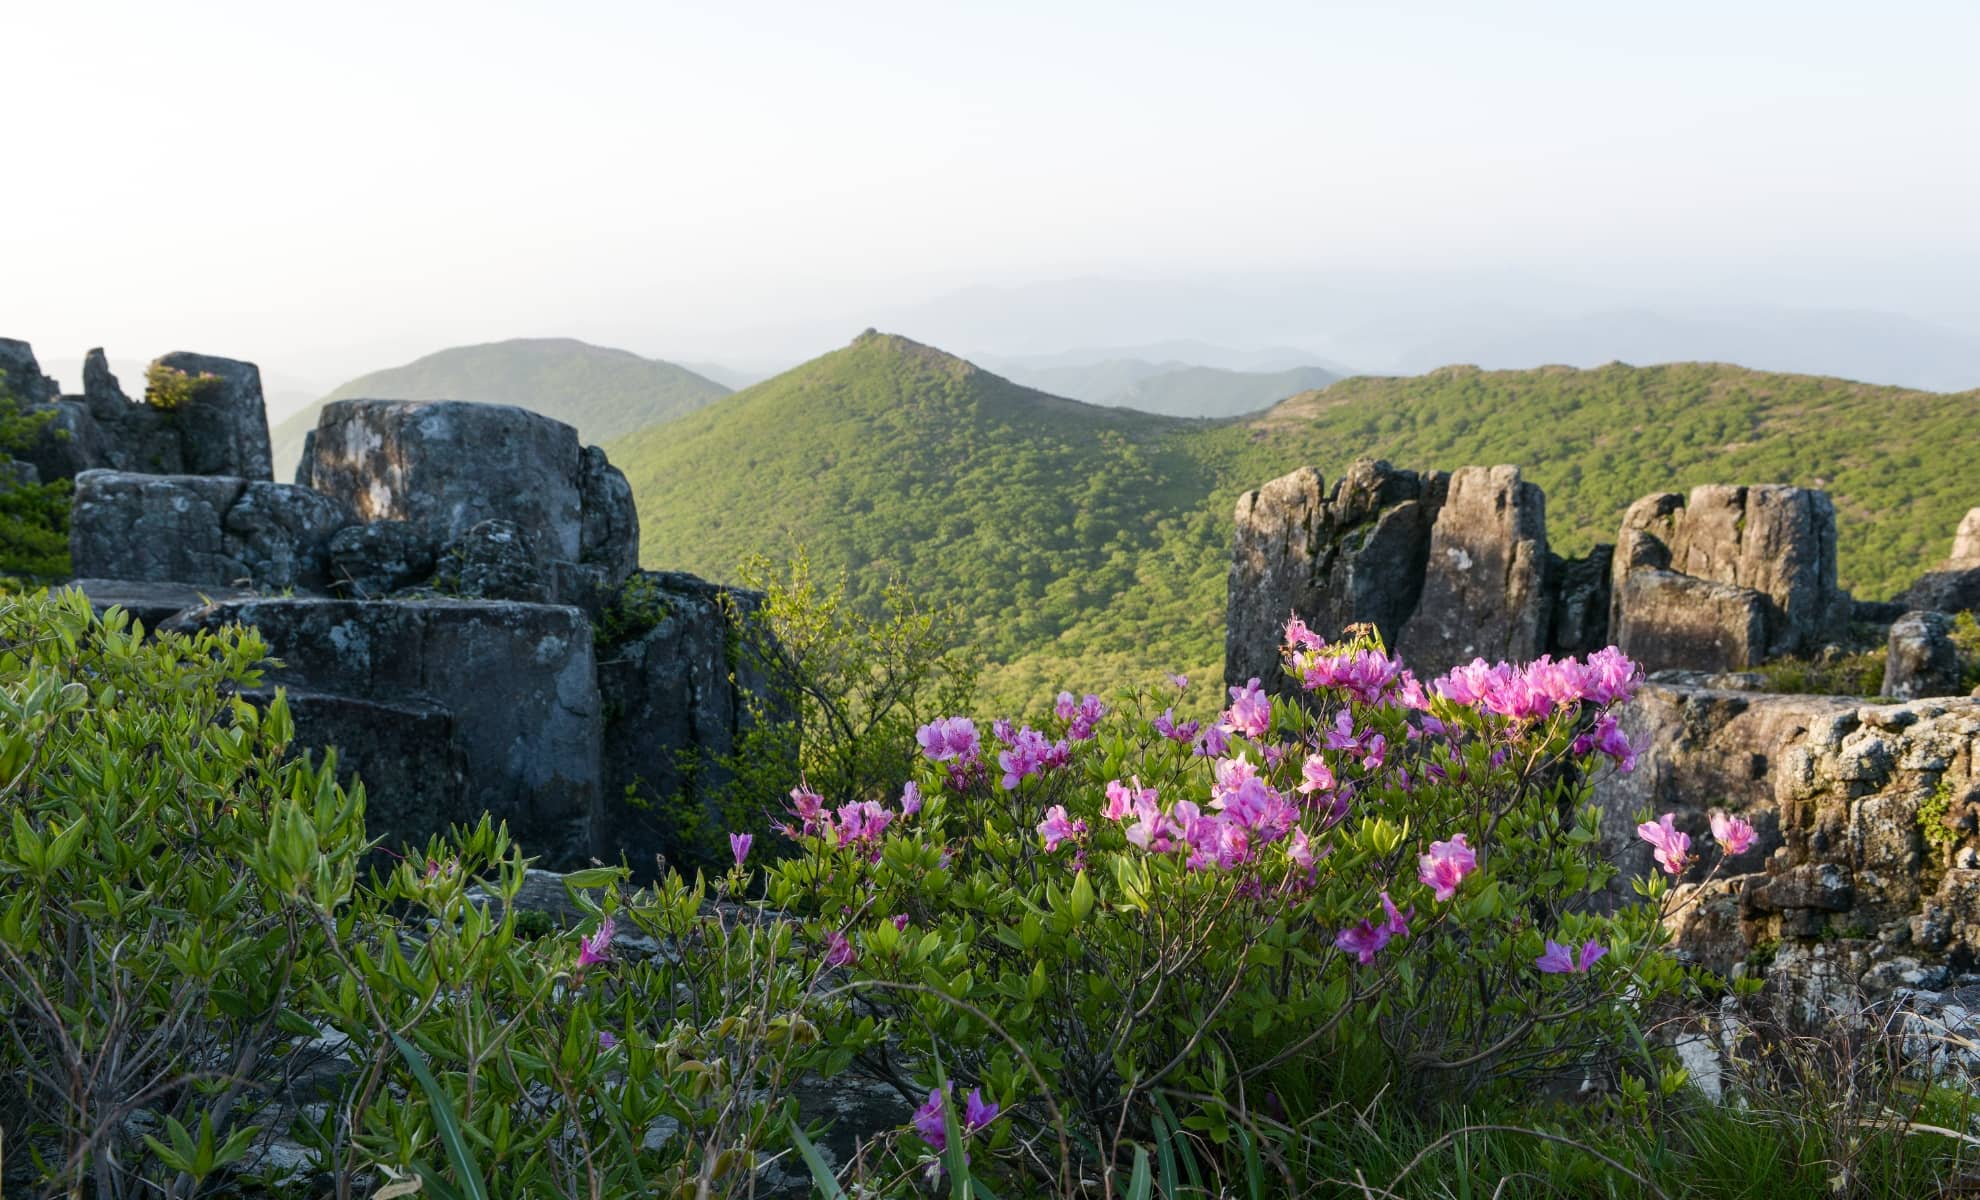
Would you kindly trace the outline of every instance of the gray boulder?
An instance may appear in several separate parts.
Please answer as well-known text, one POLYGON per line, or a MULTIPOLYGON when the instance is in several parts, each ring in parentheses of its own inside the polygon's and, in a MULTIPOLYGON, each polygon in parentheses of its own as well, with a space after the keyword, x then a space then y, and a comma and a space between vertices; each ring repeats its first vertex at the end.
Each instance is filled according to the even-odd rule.
POLYGON ((368 764, 380 762, 384 776, 395 777, 407 751, 387 729, 406 705, 433 705, 451 717, 451 745, 458 750, 466 782, 463 812, 485 812, 508 824, 524 847, 550 865, 580 866, 595 853, 594 828, 599 800, 602 722, 591 629, 581 612, 569 607, 468 600, 364 601, 298 598, 224 602, 183 614, 166 625, 171 631, 210 628, 236 622, 257 628, 282 666, 267 671, 268 684, 372 705, 344 705, 336 718, 342 757, 385 807, 426 802, 382 794, 368 764))
POLYGON ((717 801, 728 777, 715 761, 732 753, 754 719, 750 702, 767 692, 761 665, 743 652, 723 600, 726 593, 745 615, 762 602, 757 593, 729 591, 690 575, 641 571, 625 584, 642 618, 600 651, 599 684, 607 716, 604 741, 602 842, 614 859, 623 854, 641 878, 650 878, 657 858, 678 864, 694 850, 680 828, 684 819, 698 819, 704 829, 720 830, 727 821, 717 801))
POLYGON ((1432 527, 1444 499, 1448 476, 1397 470, 1384 461, 1357 460, 1329 492, 1319 472, 1305 467, 1241 497, 1237 504, 1227 609, 1226 678, 1236 685, 1255 675, 1274 687, 1284 685, 1278 654, 1286 618, 1296 614, 1323 637, 1336 638, 1351 624, 1373 624, 1393 647, 1419 600, 1432 527))
POLYGON ((52 401, 60 391, 56 381, 42 374, 38 361, 29 342, 0 337, 0 389, 24 404, 31 405, 52 401))
MULTIPOLYGON (((293 748, 318 756, 334 751, 338 781, 348 788, 360 782, 365 790, 367 834, 395 853, 407 846, 415 850, 451 826, 476 821, 480 814, 470 806, 468 762, 453 710, 441 703, 415 695, 375 698, 289 687, 284 689, 295 729, 293 748)), ((271 688, 246 694, 248 700, 264 706, 274 696, 271 688)))
POLYGON ((421 531, 403 521, 379 521, 347 526, 332 536, 327 549, 332 591, 351 599, 379 599, 432 577, 436 563, 434 549, 421 531))
POLYGON ((476 524, 451 541, 439 558, 433 585, 442 592, 463 597, 541 603, 553 601, 553 579, 542 554, 527 531, 507 520, 488 520, 476 524))
POLYGON ((1924 610, 1952 613, 1980 611, 1980 565, 1963 566, 1947 565, 1925 574, 1896 599, 1907 611, 1924 610))
POLYGON ((420 531, 437 550, 454 543, 483 521, 509 521, 538 552, 552 581, 565 577, 552 564, 563 563, 598 568, 582 577, 615 586, 637 562, 637 519, 624 478, 597 450, 581 447, 573 427, 518 407, 451 401, 346 400, 326 405, 305 447, 297 482, 345 500, 363 521, 400 520, 420 531))
POLYGON ((1466 467, 1451 474, 1447 494, 1433 525, 1420 600, 1399 635, 1402 655, 1425 678, 1477 657, 1493 660, 1528 661, 1546 650, 1551 601, 1546 588, 1548 564, 1544 495, 1538 487, 1523 480, 1516 466, 1466 467))
POLYGON ((1706 485, 1693 489, 1688 498, 1665 492, 1640 499, 1626 511, 1613 568, 1612 636, 1625 651, 1652 666, 1708 670, 1740 669, 1775 656, 1812 654, 1843 630, 1853 613, 1852 600, 1836 584, 1836 536, 1833 506, 1825 492, 1782 485, 1730 486, 1706 485), (1639 571, 1664 572, 1666 576, 1632 584, 1629 576, 1639 571), (1751 627, 1755 610, 1761 614, 1760 629, 1751 627))
POLYGON ((77 476, 70 531, 71 562, 79 576, 274 589, 319 589, 329 585, 328 544, 334 532, 353 521, 348 509, 334 500, 295 486, 225 477, 145 475, 94 469, 77 476))
POLYGON ((1929 696, 1962 695, 1960 658, 1952 639, 1953 619, 1944 612, 1916 611, 1906 614, 1891 625, 1888 637, 1888 656, 1881 694, 1899 700, 1911 700, 1929 696))
POLYGON ((271 444, 259 369, 253 364, 230 359, 187 352, 174 352, 156 360, 159 365, 212 381, 196 391, 183 407, 170 414, 176 428, 185 473, 199 475, 228 475, 254 480, 273 480, 271 444))

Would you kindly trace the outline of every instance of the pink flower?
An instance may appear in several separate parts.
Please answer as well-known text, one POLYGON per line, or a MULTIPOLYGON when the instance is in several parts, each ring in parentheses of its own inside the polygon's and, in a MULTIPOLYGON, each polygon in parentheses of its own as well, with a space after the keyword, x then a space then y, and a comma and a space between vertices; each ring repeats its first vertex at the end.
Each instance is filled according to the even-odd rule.
POLYGON ((1097 695, 1088 694, 1076 703, 1071 693, 1062 691, 1058 696, 1055 706, 1055 715, 1068 723, 1068 737, 1074 741, 1088 740, 1107 711, 1107 707, 1097 695))
POLYGON ((1721 810, 1713 810, 1710 815, 1710 826, 1713 836, 1727 856, 1743 855, 1752 845, 1757 835, 1755 829, 1744 819, 1730 815, 1721 810))
POLYGON ((1543 953, 1535 961, 1540 972, 1553 974, 1574 973, 1585 973, 1608 951, 1592 938, 1583 945, 1578 953, 1571 952, 1570 948, 1548 939, 1543 953))
POLYGON ((940 719, 923 726, 917 732, 917 739, 926 758, 936 762, 953 761, 970 762, 975 760, 981 751, 979 737, 974 723, 967 718, 958 716, 940 719))
POLYGON ((1637 835, 1655 848, 1654 858, 1667 873, 1676 876, 1684 870, 1689 859, 1690 837, 1674 828, 1674 814, 1667 813, 1657 821, 1641 823, 1637 828, 1637 835))
POLYGON ((1047 853, 1055 851, 1063 841, 1081 839, 1087 830, 1083 821, 1070 820, 1066 808, 1062 805, 1056 805, 1048 809, 1045 820, 1039 823, 1036 828, 1043 838, 1047 853))
POLYGON ((1613 714, 1603 714, 1590 729, 1577 737, 1571 750, 1580 757, 1595 752, 1603 753, 1612 759, 1620 773, 1628 773, 1633 770, 1637 760, 1637 753, 1621 730, 1613 714))
POLYGON ((985 1101, 979 1088, 973 1088, 966 1099, 963 1123, 965 1132, 973 1133, 987 1126, 999 1114, 999 1105, 993 1101, 985 1101))
POLYGON ((1325 645, 1324 639, 1312 631, 1300 617, 1293 615, 1286 624, 1284 635, 1284 645, 1289 648, 1311 650, 1317 650, 1325 645))
POLYGON ((1240 734, 1255 739, 1263 736, 1269 729, 1272 717, 1270 700, 1264 692, 1257 677, 1252 677, 1243 688, 1230 688, 1231 705, 1226 711, 1222 728, 1227 732, 1240 734))
POLYGON ((1406 912, 1399 912, 1386 891, 1379 893, 1385 916, 1380 925, 1371 920, 1364 920, 1336 934, 1335 945, 1344 952, 1355 954, 1359 962, 1364 965, 1371 963, 1377 953, 1395 937, 1409 935, 1408 922, 1413 915, 1413 908, 1406 912))
POLYGON ((841 932, 835 930, 826 935, 824 961, 826 966, 836 968, 850 965, 856 957, 851 941, 841 932))
POLYGON ((914 781, 910 780, 904 786, 900 802, 900 813, 904 816, 913 816, 921 810, 923 801, 918 786, 914 781))
MULTIPOLYGON (((947 1149, 945 1112, 947 1092, 952 1091, 952 1084, 946 1082, 941 1088, 931 1089, 927 1101, 914 1112, 912 1122, 918 1136, 938 1153, 947 1149)), ((993 1101, 985 1101, 980 1088, 973 1088, 965 1100, 965 1110, 959 1122, 962 1133, 966 1136, 976 1133, 992 1122, 999 1114, 999 1105, 993 1101)))
POLYGON ((1153 725, 1157 733, 1163 737, 1179 743, 1187 743, 1196 737, 1201 726, 1199 722, 1189 721, 1178 723, 1175 719, 1174 708, 1170 707, 1154 719, 1153 725))
POLYGON ((597 1043, 601 1051, 610 1051, 618 1045, 618 1040, 612 1032, 604 1030, 600 1030, 597 1035, 597 1043))
POLYGON ((1413 917, 1414 911, 1413 907, 1406 912, 1399 912, 1386 890, 1379 892, 1381 902, 1386 915, 1386 919, 1383 927, 1392 935, 1405 936, 1409 935, 1408 921, 1413 917))
POLYGON ((1176 673, 1168 673, 1167 678, 1169 683, 1179 691, 1187 690, 1190 681, 1186 674, 1176 673))
POLYGON ((729 839, 735 864, 739 869, 748 856, 753 842, 753 835, 746 833, 730 833, 729 839))
POLYGON ((611 944, 615 929, 615 923, 612 917, 608 916, 601 921, 599 928, 590 936, 581 938, 578 965, 579 969, 609 961, 611 956, 611 944))
POLYGON ((1450 900, 1455 894, 1464 877, 1477 868, 1476 853, 1468 846, 1466 833, 1457 833, 1451 840, 1431 843, 1428 852, 1419 857, 1419 881, 1433 889, 1435 901, 1442 902, 1450 900))
POLYGON ((1311 871, 1316 860, 1308 835, 1303 828, 1295 828, 1288 842, 1287 852, 1289 860, 1302 871, 1311 871))
POLYGON ((1330 766, 1324 758, 1316 754, 1308 757, 1304 762, 1302 768, 1302 782, 1295 788, 1300 793, 1310 795, 1316 792, 1332 791, 1336 785, 1336 780, 1330 766))

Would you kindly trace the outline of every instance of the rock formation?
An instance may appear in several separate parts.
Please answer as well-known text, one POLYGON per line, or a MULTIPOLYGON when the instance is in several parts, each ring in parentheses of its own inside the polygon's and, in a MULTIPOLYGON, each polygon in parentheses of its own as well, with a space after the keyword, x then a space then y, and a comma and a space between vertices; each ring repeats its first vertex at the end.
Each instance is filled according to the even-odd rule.
POLYGON ((1547 550, 1543 494, 1513 467, 1466 468, 1449 475, 1398 470, 1386 463, 1360 459, 1329 493, 1317 471, 1305 467, 1241 497, 1237 505, 1227 613, 1226 678, 1235 685, 1255 675, 1273 687, 1284 686, 1276 650, 1286 618, 1295 614, 1324 637, 1337 638, 1348 625, 1368 623, 1420 673, 1437 673, 1478 656, 1530 658, 1542 652, 1577 653, 1607 645, 1609 546, 1600 546, 1586 559, 1562 559, 1547 550))
POLYGON ((1693 489, 1688 499, 1668 492, 1643 498, 1627 509, 1614 558, 1610 633, 1614 642, 1649 669, 1739 670, 1779 656, 1812 654, 1838 633, 1851 617, 1851 600, 1836 584, 1836 538, 1833 506, 1824 492, 1780 485, 1742 487, 1707 485, 1693 489))
POLYGON ((1433 525, 1444 500, 1448 476, 1397 470, 1385 462, 1358 460, 1329 493, 1318 471, 1306 467, 1240 497, 1237 506, 1227 617, 1226 674, 1236 684, 1255 676, 1273 685, 1282 678, 1276 653, 1286 619, 1295 612, 1324 637, 1335 638, 1350 624, 1374 624, 1391 645, 1415 609, 1422 590, 1433 525))
POLYGON ((1962 694, 1962 673, 1958 653, 1952 639, 1953 619, 1943 612, 1916 611, 1906 614, 1893 623, 1889 631, 1886 669, 1880 695, 1899 700, 1962 694))
POLYGON ((1466 467, 1451 473, 1446 500, 1435 517, 1420 597, 1414 612, 1402 629, 1397 643, 1412 666, 1424 675, 1437 674, 1481 656, 1489 660, 1527 661, 1546 651, 1553 600, 1546 592, 1548 555, 1544 495, 1538 487, 1523 480, 1516 467, 1466 467))
POLYGON ((51 418, 27 456, 44 480, 74 477, 88 470, 105 469, 148 474, 222 476, 264 481, 272 479, 270 443, 259 370, 251 363, 183 352, 165 355, 153 364, 186 374, 189 382, 183 403, 171 409, 127 398, 100 348, 91 350, 84 361, 82 395, 58 395, 56 382, 41 375, 28 344, 0 338, 0 365, 9 389, 29 402, 30 411, 47 412, 51 418))
POLYGON ((1894 705, 1867 705, 1837 697, 1763 695, 1652 683, 1623 711, 1622 726, 1641 753, 1635 773, 1598 775, 1595 791, 1606 846, 1617 855, 1625 877, 1655 869, 1632 828, 1641 813, 1672 811, 1702 853, 1675 896, 1672 926, 1680 951, 1715 970, 1759 970, 1810 1019, 1904 988, 1936 988, 1972 981, 1980 944, 1980 699, 1924 700, 1894 705), (1761 835, 1754 848, 1705 877, 1719 855, 1710 845, 1706 812, 1722 806, 1750 820, 1761 835))
POLYGON ((71 551, 79 585, 99 609, 121 606, 151 628, 185 632, 239 622, 257 627, 275 659, 258 703, 285 688, 301 747, 335 748, 341 774, 366 783, 370 831, 393 845, 417 841, 484 812, 507 822, 529 852, 556 867, 626 857, 645 878, 658 856, 681 856, 684 804, 719 823, 717 763, 760 711, 766 681, 742 652, 732 616, 757 602, 686 575, 637 572, 638 522, 629 485, 598 448, 581 446, 572 427, 515 407, 455 402, 342 401, 326 407, 294 485, 270 482, 258 373, 248 363, 178 354, 161 361, 203 381, 182 405, 167 411, 126 401, 98 352, 85 365, 85 397, 56 399, 24 343, 0 341, 0 367, 88 434, 71 517, 71 551), (630 579, 644 599, 639 620, 616 620, 604 639, 593 619, 621 602, 630 579))

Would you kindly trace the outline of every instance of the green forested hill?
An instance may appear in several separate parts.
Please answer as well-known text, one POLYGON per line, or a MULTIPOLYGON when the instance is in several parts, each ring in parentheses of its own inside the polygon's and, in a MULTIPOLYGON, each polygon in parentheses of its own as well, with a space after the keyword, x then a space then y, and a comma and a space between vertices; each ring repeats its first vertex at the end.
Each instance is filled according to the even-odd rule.
POLYGON ((1080 404, 1028 390, 904 338, 874 334, 687 417, 622 439, 607 448, 639 496, 645 563, 728 577, 743 554, 806 545, 818 563, 849 568, 857 588, 871 595, 895 572, 934 599, 959 601, 972 616, 994 697, 1015 701, 1051 688, 1153 679, 1166 668, 1218 674, 1231 511, 1238 493, 1305 463, 1332 477, 1364 453, 1420 468, 1515 462, 1548 492, 1551 539, 1569 553, 1612 537, 1623 507, 1643 493, 1709 482, 1794 482, 1828 487, 1838 501, 1844 582, 1866 597, 1889 596, 1945 551, 1961 513, 1980 501, 1980 476, 1972 472, 1980 394, 1940 395, 1710 364, 1491 372, 1453 367, 1416 378, 1351 378, 1241 421, 1187 421, 1080 404))
POLYGON ((304 435, 315 426, 322 405, 348 398, 423 400, 455 399, 519 405, 574 425, 587 444, 595 444, 689 412, 729 393, 730 389, 678 365, 566 338, 539 338, 448 348, 398 367, 373 372, 347 382, 311 406, 277 424, 271 432, 277 476, 286 480, 299 456, 304 435))

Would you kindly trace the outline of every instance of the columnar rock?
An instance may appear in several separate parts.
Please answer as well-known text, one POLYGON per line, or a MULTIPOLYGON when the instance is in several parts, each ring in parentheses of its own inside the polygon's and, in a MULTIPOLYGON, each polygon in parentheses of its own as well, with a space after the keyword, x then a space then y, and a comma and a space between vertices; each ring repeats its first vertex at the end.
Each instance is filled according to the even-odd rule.
MULTIPOLYGON (((642 572, 628 580, 632 624, 600 651, 599 682, 606 714, 602 779, 605 802, 600 837, 615 857, 622 853, 642 877, 654 867, 655 856, 680 850, 683 819, 699 820, 703 829, 723 829, 728 819, 719 807, 720 791, 729 778, 719 760, 735 751, 739 739, 754 721, 751 702, 769 700, 762 666, 744 651, 725 603, 725 589, 683 573, 642 572)), ((726 592, 739 617, 753 611, 763 598, 754 592, 726 592)))
POLYGON ((148 475, 93 469, 77 477, 69 531, 73 569, 83 577, 285 589, 322 589, 330 583, 328 548, 332 535, 353 519, 340 502, 301 487, 226 477, 148 475))
POLYGON ((363 521, 404 521, 442 550, 485 521, 509 521, 549 565, 551 577, 610 587, 621 582, 637 561, 637 519, 628 485, 599 451, 581 446, 573 427, 514 406, 445 401, 347 400, 327 405, 305 444, 297 482, 346 501, 363 521), (558 563, 580 570, 556 570, 558 563))
POLYGON ((1912 611, 1893 623, 1889 631, 1887 660, 1881 695, 1900 700, 1963 694, 1959 656, 1952 639, 1953 619, 1945 613, 1932 611, 1912 611))
POLYGON ((1425 678, 1472 659, 1527 661, 1546 650, 1552 602, 1546 588, 1548 563, 1544 495, 1537 486, 1523 480, 1516 466, 1464 467, 1450 475, 1447 496, 1434 521, 1420 599, 1398 638, 1402 655, 1425 678))
POLYGON ((1667 492, 1640 499, 1626 512, 1615 555, 1611 631, 1618 645, 1650 668, 1739 669, 1780 655, 1813 653, 1848 622, 1852 602, 1836 584, 1836 539, 1833 507, 1825 492, 1781 485, 1738 487, 1704 484, 1684 498, 1667 492))
POLYGON ((252 363, 183 352, 166 355, 155 364, 186 373, 191 383, 183 403, 171 409, 126 397, 100 348, 89 351, 83 366, 83 394, 56 397, 54 380, 40 379, 27 344, 0 339, 0 372, 33 372, 38 381, 25 389, 36 409, 52 416, 27 456, 45 479, 70 478, 90 469, 111 469, 151 474, 220 476, 258 480, 272 480, 269 433, 258 369, 252 363))
POLYGON ((1417 604, 1434 524, 1449 478, 1441 473, 1420 474, 1366 459, 1355 462, 1329 493, 1319 472, 1304 467, 1238 499, 1227 605, 1226 678, 1237 684, 1255 675, 1273 685, 1280 679, 1278 649, 1286 619, 1295 613, 1321 635, 1334 639, 1350 624, 1373 623, 1392 646, 1417 604))
MULTIPOLYGON (((465 777, 464 812, 484 812, 509 824, 520 843, 552 865, 579 865, 599 850, 594 840, 600 793, 602 718, 590 624, 577 608, 484 601, 355 601, 305 598, 232 601, 187 612, 165 624, 168 630, 208 629, 234 622, 255 626, 283 666, 268 671, 268 683, 311 694, 319 731, 340 750, 340 764, 354 770, 375 793, 374 763, 394 779, 404 778, 412 752, 399 727, 415 712, 428 732, 445 724, 451 741, 436 770, 458 761, 465 777)), ((391 838, 420 837, 453 814, 434 813, 423 823, 407 816, 407 828, 372 829, 391 838)), ((402 797, 389 802, 403 809, 411 802, 402 797)))

